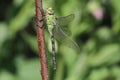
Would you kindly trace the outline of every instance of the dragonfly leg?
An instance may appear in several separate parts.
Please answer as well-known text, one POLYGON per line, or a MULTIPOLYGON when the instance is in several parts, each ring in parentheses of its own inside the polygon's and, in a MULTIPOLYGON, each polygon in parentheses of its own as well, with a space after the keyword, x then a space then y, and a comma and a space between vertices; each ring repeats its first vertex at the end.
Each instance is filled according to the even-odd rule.
POLYGON ((44 10, 38 6, 36 6, 38 9, 39 7, 39 9, 43 14, 44 17, 45 15, 44 14, 44 10))
POLYGON ((41 25, 43 26, 35 25, 38 27, 42 29, 43 27, 44 29, 44 24, 41 25))
MULTIPOLYGON (((37 27, 44 28, 44 24, 43 22, 42 26, 36 25, 37 27)), ((38 20, 40 22, 41 22, 45 19, 44 18, 40 19, 40 21, 37 17, 36 20, 38 20)))
POLYGON ((40 19, 36 18, 36 20, 39 20, 37 21, 41 22, 45 19, 44 18, 40 19))
MULTIPOLYGON (((38 20, 40 22, 44 21, 45 16, 44 13, 43 9, 42 9, 38 6, 36 7, 40 9, 39 10, 43 13, 42 19, 35 18, 37 19, 35 20, 38 20)), ((42 26, 36 25, 37 27, 44 28, 44 24, 43 22, 42 26)))

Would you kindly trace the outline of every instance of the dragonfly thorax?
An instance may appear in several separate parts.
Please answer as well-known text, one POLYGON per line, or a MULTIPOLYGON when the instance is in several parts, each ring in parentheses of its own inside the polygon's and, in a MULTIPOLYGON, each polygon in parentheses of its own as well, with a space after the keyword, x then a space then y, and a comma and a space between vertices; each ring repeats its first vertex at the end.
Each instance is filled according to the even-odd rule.
POLYGON ((48 8, 46 11, 46 22, 48 30, 51 36, 53 33, 52 32, 54 28, 54 24, 55 20, 54 12, 52 8, 48 8))

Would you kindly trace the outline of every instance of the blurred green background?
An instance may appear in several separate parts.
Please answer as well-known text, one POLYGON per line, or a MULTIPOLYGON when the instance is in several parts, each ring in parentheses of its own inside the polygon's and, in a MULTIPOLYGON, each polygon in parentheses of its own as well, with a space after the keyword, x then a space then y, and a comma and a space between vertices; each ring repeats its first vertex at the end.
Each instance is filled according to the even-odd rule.
MULTIPOLYGON (((75 19, 67 26, 69 30, 71 30, 72 34, 71 38, 80 46, 80 52, 76 54, 75 50, 70 49, 59 43, 57 43, 57 69, 56 74, 53 74, 51 58, 51 51, 50 38, 48 33, 46 29, 45 34, 46 51, 49 65, 49 68, 50 80, 120 80, 120 4, 120 0, 43 0, 43 5, 44 9, 45 9, 52 6, 55 10, 56 15, 59 16, 65 16, 71 14, 71 13, 75 14, 75 19)), ((35 23, 34 19, 35 17, 35 0, 0 0, 0 80, 41 80, 40 71, 40 63, 39 61, 38 52, 35 23)))

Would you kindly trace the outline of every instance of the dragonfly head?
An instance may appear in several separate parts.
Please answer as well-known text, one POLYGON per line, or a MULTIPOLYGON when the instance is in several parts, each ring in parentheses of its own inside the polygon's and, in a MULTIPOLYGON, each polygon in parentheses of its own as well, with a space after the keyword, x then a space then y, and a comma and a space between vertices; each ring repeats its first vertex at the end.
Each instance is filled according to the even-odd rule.
POLYGON ((53 8, 49 7, 51 8, 47 8, 46 13, 50 15, 53 15, 54 13, 54 12, 53 8))

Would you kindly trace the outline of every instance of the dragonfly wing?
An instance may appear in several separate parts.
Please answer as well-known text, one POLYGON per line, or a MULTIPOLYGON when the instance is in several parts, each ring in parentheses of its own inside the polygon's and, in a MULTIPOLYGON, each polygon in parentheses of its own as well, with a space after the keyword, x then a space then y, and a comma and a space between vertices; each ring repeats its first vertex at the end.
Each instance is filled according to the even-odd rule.
POLYGON ((64 26, 71 22, 75 17, 75 15, 74 14, 70 14, 70 15, 63 17, 56 18, 56 21, 58 25, 63 26, 64 26))
POLYGON ((72 34, 70 30, 68 28, 64 27, 65 28, 61 27, 62 31, 67 35, 70 36, 72 34))
POLYGON ((63 32, 67 34, 69 37, 71 35, 71 31, 65 27, 62 26, 64 26, 71 22, 74 18, 75 17, 74 14, 70 14, 70 15, 63 17, 56 18, 56 22, 57 26, 61 28, 63 32))
POLYGON ((53 30, 55 39, 60 42, 66 46, 75 50, 79 52, 80 50, 80 49, 76 42, 75 42, 71 39, 68 37, 69 36, 65 34, 62 30, 62 28, 61 30, 58 26, 57 28, 53 28, 55 29, 53 30))

